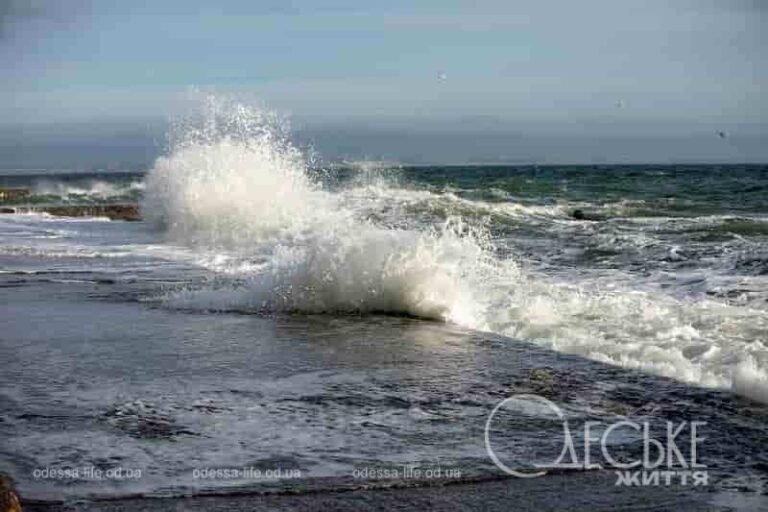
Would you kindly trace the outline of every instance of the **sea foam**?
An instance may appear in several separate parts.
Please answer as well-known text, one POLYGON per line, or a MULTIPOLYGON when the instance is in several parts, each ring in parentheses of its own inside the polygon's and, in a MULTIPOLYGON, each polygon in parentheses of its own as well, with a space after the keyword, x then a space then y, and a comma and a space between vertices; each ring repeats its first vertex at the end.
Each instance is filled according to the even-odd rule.
POLYGON ((88 199, 109 199, 130 196, 144 188, 144 182, 138 179, 124 184, 117 184, 106 180, 94 179, 82 180, 71 183, 49 179, 39 179, 32 188, 32 194, 36 196, 57 196, 64 199, 73 199, 77 200, 88 199))
MULTIPOLYGON (((441 221, 427 223, 397 206, 410 202, 455 203, 460 210, 496 211, 500 209, 446 194, 404 190, 380 179, 354 182, 350 188, 330 192, 308 177, 304 154, 288 142, 287 131, 275 114, 211 96, 201 109, 179 123, 172 136, 168 155, 158 159, 148 176, 142 215, 165 231, 170 241, 201 249, 200 264, 237 277, 232 284, 172 293, 165 300, 167 306, 214 311, 254 311, 324 313, 387 313, 424 317, 527 340, 558 350, 702 385, 731 388, 738 393, 766 402, 765 383, 768 366, 768 315, 762 310, 731 306, 715 301, 684 301, 659 292, 632 289, 623 282, 601 277, 577 280, 534 272, 516 255, 501 257, 483 224, 454 214, 441 221), (227 257, 210 258, 213 252, 227 257)), ((504 214, 557 216, 558 211, 534 212, 507 206, 504 214)))

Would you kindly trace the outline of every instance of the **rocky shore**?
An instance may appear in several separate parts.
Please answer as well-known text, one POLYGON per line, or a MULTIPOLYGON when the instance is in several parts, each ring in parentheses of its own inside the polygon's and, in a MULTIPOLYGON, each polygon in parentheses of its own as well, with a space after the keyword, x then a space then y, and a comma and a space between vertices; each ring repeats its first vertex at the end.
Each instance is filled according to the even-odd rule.
POLYGON ((112 220, 135 221, 141 220, 138 205, 134 204, 105 204, 103 205, 45 205, 23 206, 6 206, 0 207, 0 213, 8 214, 31 213, 45 213, 56 216, 75 217, 106 217, 112 220))
POLYGON ((28 203, 33 195, 31 190, 27 188, 10 187, 0 187, 0 214, 46 213, 50 215, 70 217, 106 217, 112 220, 137 221, 141 219, 138 204, 63 204, 59 203, 47 204, 34 204, 28 203))

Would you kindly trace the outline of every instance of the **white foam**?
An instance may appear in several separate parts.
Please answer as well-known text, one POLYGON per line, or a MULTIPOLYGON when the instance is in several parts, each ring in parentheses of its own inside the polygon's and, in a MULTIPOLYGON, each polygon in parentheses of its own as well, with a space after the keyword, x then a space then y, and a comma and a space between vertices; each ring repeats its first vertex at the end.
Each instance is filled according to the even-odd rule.
POLYGON ((533 341, 547 347, 630 368, 635 368, 702 385, 729 388, 747 396, 765 400, 764 380, 768 374, 768 316, 764 310, 730 306, 714 301, 683 301, 659 292, 635 290, 630 285, 605 278, 580 279, 556 278, 521 269, 517 261, 497 257, 482 226, 453 216, 440 225, 427 225, 412 218, 371 219, 371 212, 390 210, 390 216, 404 217, 397 208, 420 203, 436 209, 446 202, 478 211, 555 218, 563 213, 557 207, 529 208, 519 205, 480 204, 454 196, 389 187, 377 178, 338 193, 326 192, 307 179, 302 155, 288 142, 270 114, 213 98, 176 139, 169 155, 158 160, 148 176, 143 216, 165 227, 171 240, 207 250, 200 263, 216 270, 240 274, 238 285, 171 294, 167 299, 169 306, 213 310, 329 312, 387 312, 427 317, 533 341), (219 251, 226 256, 210 259, 210 250, 219 251))
POLYGON ((124 184, 112 182, 106 180, 94 179, 83 181, 67 182, 48 179, 40 179, 32 186, 32 193, 35 195, 52 195, 66 198, 70 196, 85 196, 100 199, 106 199, 116 197, 121 197, 143 189, 144 185, 143 180, 137 180, 124 184))
POLYGON ((737 366, 733 376, 732 389, 738 394, 760 401, 764 403, 768 403, 768 375, 765 370, 766 366, 765 362, 761 365, 754 357, 747 357, 742 363, 737 366))

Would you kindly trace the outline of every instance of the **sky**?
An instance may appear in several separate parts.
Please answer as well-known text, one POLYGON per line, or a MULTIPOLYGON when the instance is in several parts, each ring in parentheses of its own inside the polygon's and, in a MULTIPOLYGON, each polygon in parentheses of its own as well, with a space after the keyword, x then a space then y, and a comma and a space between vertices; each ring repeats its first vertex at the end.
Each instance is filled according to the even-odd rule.
POLYGON ((0 159, 24 160, 17 147, 47 145, 60 132, 81 133, 84 145, 90 137, 121 133, 147 127, 139 139, 156 140, 158 127, 178 107, 178 98, 191 88, 245 96, 289 116, 298 133, 320 145, 330 156, 403 158, 422 161, 455 160, 586 162, 621 161, 768 161, 768 65, 765 57, 768 2, 757 0, 594 0, 392 1, 375 4, 357 1, 269 1, 221 0, 214 3, 185 0, 114 2, 94 0, 0 0, 0 149, 0 159), (718 130, 728 132, 726 140, 716 136, 718 130))

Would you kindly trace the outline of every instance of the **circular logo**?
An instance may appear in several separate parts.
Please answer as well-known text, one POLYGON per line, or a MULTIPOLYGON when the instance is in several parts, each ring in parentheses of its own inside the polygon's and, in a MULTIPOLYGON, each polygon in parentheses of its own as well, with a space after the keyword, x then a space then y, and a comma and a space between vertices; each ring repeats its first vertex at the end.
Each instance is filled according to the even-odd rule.
MULTIPOLYGON (((534 472, 525 472, 511 468, 498 457, 491 444, 490 434, 493 421, 499 411, 512 402, 532 402, 540 404, 544 406, 555 414, 557 418, 563 422, 564 434, 569 436, 567 421, 561 409, 555 404, 546 398, 532 394, 520 394, 509 397, 497 404, 491 412, 486 422, 484 432, 485 447, 488 454, 496 466, 507 474, 522 478, 532 478, 545 475, 547 471, 542 469, 534 472)), ((556 462, 552 465, 546 467, 556 467, 562 458, 562 453, 556 462)), ((534 464, 535 467, 542 467, 542 465, 534 464)))

